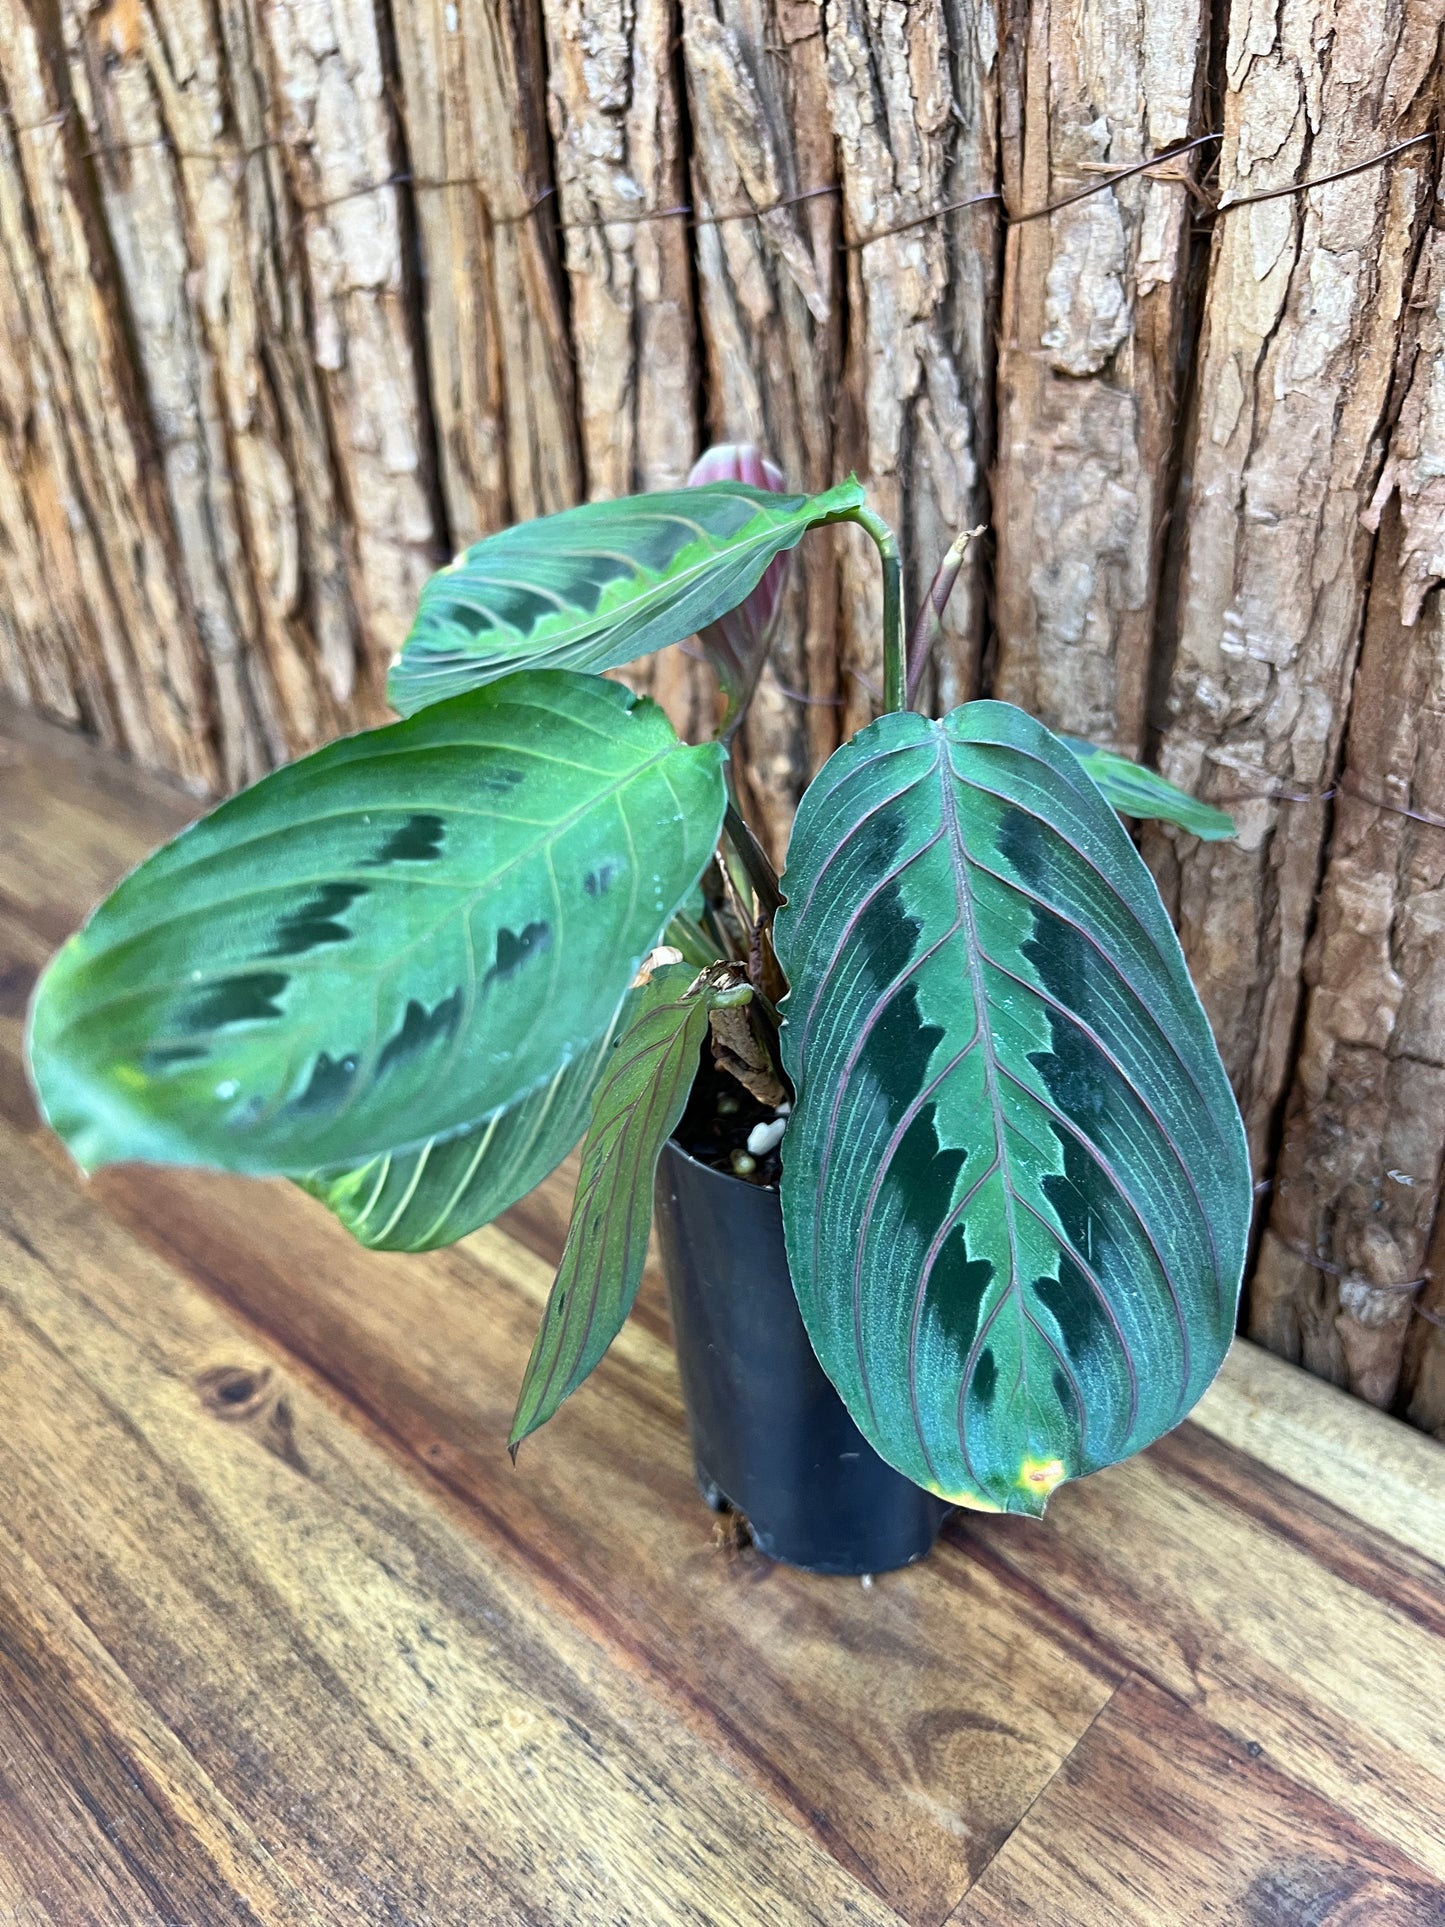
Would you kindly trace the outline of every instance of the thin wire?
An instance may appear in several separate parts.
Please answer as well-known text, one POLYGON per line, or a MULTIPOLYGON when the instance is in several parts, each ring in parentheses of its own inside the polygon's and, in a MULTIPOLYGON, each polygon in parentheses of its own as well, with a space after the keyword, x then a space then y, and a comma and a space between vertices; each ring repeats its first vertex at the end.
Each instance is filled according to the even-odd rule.
POLYGON ((1402 152, 1435 139, 1435 130, 1430 130, 1398 143, 1384 151, 1354 164, 1299 184, 1287 185, 1229 198, 1218 203, 1215 211, 1222 213, 1238 207, 1264 202, 1348 178, 1382 164, 1402 152))
POLYGON ((844 700, 840 697, 805 693, 783 684, 769 668, 766 679, 767 686, 776 693, 800 705, 809 706, 842 707, 844 700))
POLYGON ((1009 213, 1000 191, 993 191, 966 197, 844 244, 844 251, 858 251, 877 241, 907 232, 950 213, 997 202, 1001 207, 1003 224, 1016 226, 1051 215, 1122 181, 1221 139, 1221 134, 1211 132, 1104 175, 1095 183, 1061 199, 1016 215, 1009 213))
POLYGON ((1233 791, 1215 795, 1208 800, 1221 805, 1253 801, 1289 802, 1305 804, 1330 802, 1342 793, 1348 794, 1374 808, 1401 816, 1429 827, 1445 830, 1445 817, 1417 810, 1372 794, 1359 786, 1360 779, 1348 768, 1342 775, 1339 783, 1322 790, 1301 792, 1281 789, 1268 789, 1233 791))
POLYGON ((1418 1290, 1431 1281, 1432 1274, 1428 1272, 1417 1278, 1399 1283, 1378 1284, 1366 1278, 1355 1268, 1345 1267, 1329 1261, 1276 1234, 1275 1238, 1280 1245, 1322 1273, 1342 1278, 1357 1277, 1370 1289, 1384 1293, 1396 1293, 1403 1294, 1418 1290))
MULTIPOLYGON (((1004 226, 1017 226, 1048 217, 1127 180, 1221 140, 1221 134, 1212 131, 1107 174, 1082 189, 1036 208, 1011 213, 997 190, 950 201, 918 215, 841 244, 841 251, 852 252, 970 208, 996 205, 1004 226)), ((679 218, 692 228, 713 227, 737 221, 756 220, 815 198, 843 193, 842 183, 829 181, 777 199, 769 204, 700 214, 691 203, 582 220, 558 220, 559 232, 593 232, 612 227, 634 227, 679 218)), ((289 144, 274 136, 231 151, 179 149, 167 134, 138 141, 93 143, 78 151, 78 158, 98 159, 157 149, 167 150, 176 159, 225 166, 289 144)), ((1303 193, 1383 165, 1399 154, 1435 139, 1435 130, 1428 130, 1353 164, 1306 180, 1212 203, 1211 217, 1248 205, 1303 193)), ((492 185, 490 177, 478 173, 429 178, 402 169, 386 177, 313 200, 297 199, 299 212, 309 215, 369 194, 407 186, 420 193, 492 185)), ((37 122, 20 123, 9 106, 0 103, 0 111, 17 135, 60 127, 79 113, 74 103, 37 122)), ((521 211, 505 214, 488 211, 494 225, 519 224, 531 219, 558 194, 555 185, 542 187, 521 211)), ((1199 195, 1198 183, 1183 178, 1177 182, 1199 195)))

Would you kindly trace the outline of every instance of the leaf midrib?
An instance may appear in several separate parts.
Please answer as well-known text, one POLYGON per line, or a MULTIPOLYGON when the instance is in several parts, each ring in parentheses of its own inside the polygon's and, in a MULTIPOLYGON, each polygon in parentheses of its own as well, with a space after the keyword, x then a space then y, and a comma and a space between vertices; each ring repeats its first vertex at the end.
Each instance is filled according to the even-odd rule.
MULTIPOLYGON (((646 570, 646 588, 623 607, 580 613, 575 627, 555 633, 542 647, 547 651, 574 646, 616 625, 623 615, 652 604, 679 601, 694 587, 698 577, 717 565, 719 556, 740 562, 752 560, 758 550, 772 543, 777 554, 790 545, 775 538, 797 530, 800 538, 816 518, 818 496, 807 497, 805 506, 778 520, 770 520, 767 505, 759 504, 755 518, 762 526, 752 537, 743 532, 721 548, 713 544, 713 538, 698 524, 681 515, 655 513, 645 519, 679 522, 694 529, 697 538, 714 546, 678 575, 646 570)), ((494 617, 496 612, 486 603, 468 600, 452 580, 435 591, 438 597, 449 591, 449 601, 494 617)), ((459 662, 480 665, 489 659, 510 660, 509 651, 495 649, 471 654, 463 652, 459 662)), ((498 624, 525 646, 529 634, 510 624, 498 624)), ((406 644, 397 666, 398 683, 408 670, 406 644)), ((583 548, 565 551, 577 555, 609 555, 613 552, 583 548)), ((638 577, 645 574, 634 557, 622 556, 638 577)), ((429 648, 424 638, 416 646, 421 653, 429 648)))
MULTIPOLYGON (((1026 1429, 1031 1433, 1028 1411, 1028 1319, 1018 1281, 1018 1236, 1014 1213, 1014 1191, 998 1087, 998 1063, 987 1013, 990 1008, 982 975, 981 949, 971 887, 966 872, 969 859, 953 785, 961 781, 940 730, 937 762, 944 820, 952 864, 958 908, 965 927, 966 960, 980 1038, 985 1085, 1004 1197, 1010 1273, 1008 1283, 997 1305, 980 1324, 964 1367, 961 1381, 965 1387, 971 1382, 979 1351, 988 1330, 1007 1299, 1015 1298, 1020 1318, 1019 1361, 1013 1394, 1023 1393, 1026 1429)), ((961 1423, 957 1427, 964 1464, 973 1471, 961 1423)))

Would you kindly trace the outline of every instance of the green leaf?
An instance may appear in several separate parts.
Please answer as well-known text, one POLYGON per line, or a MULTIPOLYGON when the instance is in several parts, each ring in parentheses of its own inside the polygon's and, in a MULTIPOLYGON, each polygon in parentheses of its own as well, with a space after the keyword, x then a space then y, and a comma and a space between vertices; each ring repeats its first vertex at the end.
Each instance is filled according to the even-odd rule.
POLYGON ((511 1449, 547 1421, 600 1361, 633 1306, 642 1273, 651 1226, 653 1185, 658 1156, 685 1108, 712 1008, 747 1002, 751 989, 727 984, 725 976, 701 977, 686 963, 658 968, 640 995, 634 1018, 617 1043, 595 1098, 565 1250, 528 1364, 509 1439, 511 1449))
POLYGON ((731 482, 590 504, 509 528, 474 545, 427 583, 414 626, 388 679, 388 698, 403 715, 531 665, 601 672, 691 636, 746 600, 772 561, 817 524, 845 516, 864 501, 863 488, 852 478, 819 496, 786 495, 731 482))
POLYGON ((270 776, 193 826, 128 877, 54 960, 37 993, 30 1040, 33 1073, 47 1117, 86 1168, 125 1157, 303 1176, 458 1132, 543 1085, 605 1032, 641 959, 698 876, 716 841, 725 803, 720 747, 681 745, 660 709, 611 682, 543 671, 472 693, 408 721, 338 742, 270 776))
POLYGON ((446 1138, 430 1138, 417 1149, 384 1154, 340 1171, 317 1173, 299 1180, 303 1188, 326 1204, 358 1241, 369 1248, 417 1252, 451 1244, 499 1216, 542 1181, 568 1155, 586 1130, 594 1091, 629 1005, 625 1001, 615 1020, 595 1043, 557 1070, 547 1083, 460 1133, 446 1138))
POLYGON ((1213 1378, 1231 1342, 1253 1196, 1242 1125, 1211 1034, 1153 882, 1119 821, 1068 749, 1039 724, 1003 703, 975 703, 935 723, 909 713, 888 714, 834 754, 804 798, 793 831, 775 945, 791 984, 781 1048, 798 1093, 783 1145, 783 1208, 791 1272, 813 1346, 863 1432, 897 1469, 957 1504, 1038 1514, 1055 1485, 1129 1455, 1180 1421, 1213 1378))
POLYGON ((1077 738, 1065 736, 1058 738, 1070 749, 1117 813, 1135 818, 1169 822, 1206 841, 1227 839, 1235 834, 1234 820, 1226 813, 1195 798, 1157 774, 1121 756, 1077 738))

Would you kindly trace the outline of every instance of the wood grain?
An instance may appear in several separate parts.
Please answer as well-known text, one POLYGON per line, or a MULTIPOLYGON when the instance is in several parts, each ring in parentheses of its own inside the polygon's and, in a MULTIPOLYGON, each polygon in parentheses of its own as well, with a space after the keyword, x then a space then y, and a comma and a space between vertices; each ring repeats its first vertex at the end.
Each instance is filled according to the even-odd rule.
POLYGON ((1132 1679, 1122 1687, 1063 1770, 950 1920, 949 1927, 1143 1927, 1208 1918, 1227 1927, 1287 1927, 1308 1921, 1339 1927, 1431 1927, 1440 1919, 1441 1889, 1411 1859, 1354 1826, 1330 1803, 1308 1796, 1276 1769, 1247 1724, 1235 1735, 1221 1734, 1144 1680, 1132 1679))
MULTIPOLYGON (((149 1258, 5 1129, 0 1144, 14 1184, 5 1208, 3 1398, 14 1418, 0 1452, 14 1534, 201 1770, 233 1787, 252 1831, 287 1836, 287 1872, 334 1919, 352 1909, 488 1919, 883 1922, 889 1914, 604 1659, 591 1639, 529 1604, 530 1588, 498 1546, 476 1547, 448 1521, 445 1508, 293 1378, 164 1266, 149 1258), (708 1869, 725 1866, 739 1839, 757 1855, 749 1882, 718 1889, 708 1869)), ((144 1855, 156 1905, 193 1920, 220 1916, 185 1852, 144 1855)), ((169 1830, 183 1832, 181 1803, 137 1774, 126 1816, 154 1803, 169 1830)))
POLYGON ((98 893, 195 805, 46 725, 0 730, 0 1483, 0 1916, 33 1927, 389 1921, 459 1927, 997 1922, 1425 1923, 1445 1912, 1445 1543, 1441 1447, 1252 1348, 1231 1360, 1199 1417, 1137 1460, 1062 1491, 1042 1523, 960 1515, 927 1565, 862 1586, 772 1568, 724 1530, 696 1497, 658 1278, 597 1375, 510 1466, 506 1424, 564 1231, 571 1173, 559 1173, 498 1225, 421 1259, 363 1252, 300 1191, 212 1175, 119 1166, 82 1186, 35 1116, 20 1064, 22 1010, 35 973, 98 893))

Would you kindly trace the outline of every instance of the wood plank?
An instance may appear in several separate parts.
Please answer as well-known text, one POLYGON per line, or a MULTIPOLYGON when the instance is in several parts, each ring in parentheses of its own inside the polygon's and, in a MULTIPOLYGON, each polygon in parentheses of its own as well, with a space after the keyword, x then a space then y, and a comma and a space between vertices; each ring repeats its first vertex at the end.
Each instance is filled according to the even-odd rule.
POLYGON ((950 1927, 1160 1927, 1160 1923, 1208 1920, 1222 1927, 1299 1927, 1328 1921, 1331 1927, 1436 1927, 1445 1914, 1445 1889, 1410 1860, 1280 1773, 1246 1721, 1236 1734, 1222 1734, 1148 1682, 1130 1679, 1120 1690, 1037 1805, 950 1919, 950 1927))
MULTIPOLYGON (((357 1252, 313 1202, 290 1189, 193 1174, 113 1171, 94 1181, 103 1208, 343 1392, 468 1503, 484 1546, 523 1562, 545 1615, 583 1628, 842 1861, 911 1919, 937 1920, 980 1870, 1097 1712, 1121 1674, 1092 1644, 1019 1601, 1009 1585, 946 1546, 924 1569, 880 1578, 870 1589, 809 1578, 730 1551, 693 1484, 660 1281, 651 1273, 637 1310, 596 1377, 510 1466, 503 1443, 553 1268, 498 1226, 424 1259, 357 1252)), ((552 1181, 559 1208, 565 1208, 565 1183, 552 1181)))
POLYGON ((159 1919, 152 1867, 167 1868, 184 1898, 187 1924, 236 1919, 312 1927, 323 1919, 237 1812, 9 1530, 0 1525, 0 1905, 0 1918, 19 1927, 74 1927, 112 1920, 139 1927, 159 1919))
MULTIPOLYGON (((252 1895, 235 1892, 224 1865, 252 1833, 326 1918, 507 1922, 853 1923, 878 1927, 895 1918, 765 1796, 748 1787, 565 1617, 540 1610, 525 1563, 460 1532, 443 1501, 292 1375, 246 1331, 126 1236, 15 1133, 0 1125, 7 1188, 0 1224, 0 1399, 8 1416, 0 1451, 8 1534, 94 1637, 84 1693, 65 1689, 45 1759, 117 1840, 132 1832, 153 1910, 197 1927, 286 1918, 283 1894, 261 1905, 265 1866, 247 1868, 252 1895), (144 1701, 143 1731, 164 1728, 145 1768, 118 1773, 114 1756, 137 1723, 134 1695, 144 1701), (239 1841, 217 1825, 219 1801, 196 1804, 197 1775, 219 1786, 240 1817, 239 1841), (90 1714, 102 1744, 73 1743, 64 1726, 90 1714), (166 1732, 185 1750, 184 1771, 171 1772, 166 1732), (155 1825, 169 1836, 164 1853, 140 1844, 155 1825)), ((77 1634, 12 1552, 3 1571, 28 1604, 3 1658, 55 1686, 73 1670, 77 1634)), ((99 1872, 77 1916, 134 1926, 99 1872)), ((45 1807, 46 1788, 22 1782, 22 1805, 45 1807)), ((44 1705, 21 1693, 20 1716, 45 1719, 44 1705)))
POLYGON ((1243 1339, 1235 1343, 1219 1376, 1192 1416, 1193 1424, 1281 1473, 1297 1485, 1445 1567, 1445 1465, 1439 1445, 1243 1339))
POLYGON ((1411 1856, 1437 1878, 1445 1879, 1445 1759, 1440 1710, 1445 1687, 1445 1575, 1441 1568, 1188 1424, 1137 1459, 1060 1491, 1041 1530, 1022 1534, 964 1514, 950 1530, 995 1571, 1011 1575, 1024 1598, 1044 1602, 1097 1639, 1112 1639, 1115 1657, 1228 1734, 1250 1733, 1283 1771, 1383 1840, 1409 1839, 1411 1856))

